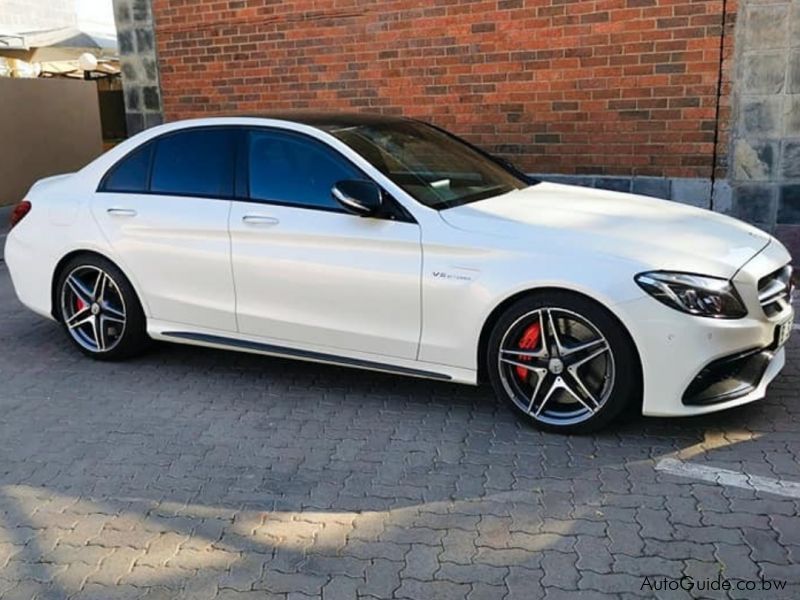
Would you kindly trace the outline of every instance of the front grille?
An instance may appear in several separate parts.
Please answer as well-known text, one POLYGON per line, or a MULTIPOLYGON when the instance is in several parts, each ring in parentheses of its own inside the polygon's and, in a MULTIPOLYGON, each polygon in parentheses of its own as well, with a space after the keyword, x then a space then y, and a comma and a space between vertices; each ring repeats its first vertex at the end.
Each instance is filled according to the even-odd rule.
POLYGON ((780 313, 791 302, 792 268, 789 264, 782 268, 760 279, 758 283, 758 299, 766 315, 770 317, 780 313))

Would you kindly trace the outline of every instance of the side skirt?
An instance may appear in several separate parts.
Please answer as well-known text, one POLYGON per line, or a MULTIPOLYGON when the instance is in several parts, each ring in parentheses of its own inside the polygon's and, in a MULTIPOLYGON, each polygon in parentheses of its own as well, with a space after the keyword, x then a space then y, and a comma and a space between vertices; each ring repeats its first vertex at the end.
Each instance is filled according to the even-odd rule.
POLYGON ((236 350, 242 350, 280 357, 294 358, 302 360, 320 362, 348 367, 367 369, 415 377, 434 379, 442 381, 451 381, 452 377, 446 374, 391 365, 370 361, 339 356, 317 352, 290 348, 246 340, 242 340, 209 334, 177 331, 164 331, 160 335, 166 338, 189 341, 202 344, 227 347, 236 350))

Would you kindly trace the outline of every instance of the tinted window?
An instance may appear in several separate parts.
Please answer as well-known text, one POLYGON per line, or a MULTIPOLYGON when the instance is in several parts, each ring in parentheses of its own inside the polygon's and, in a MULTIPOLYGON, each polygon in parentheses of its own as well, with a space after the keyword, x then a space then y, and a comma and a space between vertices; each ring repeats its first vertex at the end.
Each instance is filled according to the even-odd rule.
POLYGON ((208 128, 183 131, 158 138, 153 164, 150 191, 154 193, 177 194, 194 196, 229 197, 233 195, 235 148, 235 131, 231 129, 217 128, 208 128))
POLYGON ((337 181, 349 179, 364 179, 363 175, 345 159, 322 143, 289 133, 266 131, 251 131, 249 135, 249 191, 251 199, 279 202, 321 208, 342 210, 331 194, 331 189, 337 181))
POLYGON ((109 172, 102 187, 103 191, 122 192, 146 192, 148 187, 148 179, 150 163, 153 148, 153 144, 149 143, 130 153, 109 172))

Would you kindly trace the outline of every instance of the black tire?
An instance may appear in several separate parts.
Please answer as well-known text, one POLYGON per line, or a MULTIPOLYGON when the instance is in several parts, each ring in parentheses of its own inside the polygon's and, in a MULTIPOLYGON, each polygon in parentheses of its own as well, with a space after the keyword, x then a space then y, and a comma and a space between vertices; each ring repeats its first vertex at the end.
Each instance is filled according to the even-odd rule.
POLYGON ((130 282, 118 267, 106 258, 93 254, 82 254, 70 259, 61 269, 57 277, 55 298, 57 315, 68 338, 83 354, 97 360, 110 361, 122 360, 143 353, 152 342, 146 331, 146 319, 140 302, 130 282), (98 279, 101 274, 108 278, 102 281, 98 279))
POLYGON ((608 310, 586 297, 565 291, 545 291, 527 296, 513 303, 496 321, 489 338, 487 352, 487 372, 496 396, 509 404, 519 417, 541 430, 572 434, 590 433, 606 427, 628 406, 641 402, 641 366, 634 344, 626 330, 608 310), (554 326, 557 336, 551 335, 554 326))

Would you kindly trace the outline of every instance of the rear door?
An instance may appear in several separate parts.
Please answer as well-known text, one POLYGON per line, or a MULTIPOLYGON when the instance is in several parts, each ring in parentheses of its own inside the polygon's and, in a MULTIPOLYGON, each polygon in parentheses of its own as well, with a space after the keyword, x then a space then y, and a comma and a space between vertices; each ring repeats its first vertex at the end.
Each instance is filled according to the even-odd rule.
POLYGON ((208 329, 236 331, 235 302, 230 261, 230 243, 227 225, 234 190, 236 138, 240 130, 223 127, 207 127, 181 130, 160 136, 135 150, 111 169, 102 182, 93 202, 93 212, 124 270, 137 284, 153 319, 187 324, 208 329))

